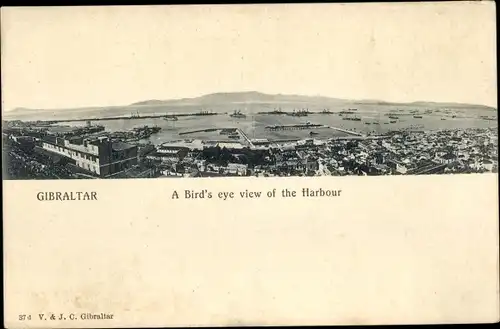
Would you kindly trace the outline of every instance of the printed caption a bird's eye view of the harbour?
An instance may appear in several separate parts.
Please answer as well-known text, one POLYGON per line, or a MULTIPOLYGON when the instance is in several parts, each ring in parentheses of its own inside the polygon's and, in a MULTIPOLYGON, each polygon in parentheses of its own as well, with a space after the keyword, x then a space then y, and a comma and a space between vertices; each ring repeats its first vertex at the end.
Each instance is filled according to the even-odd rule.
POLYGON ((498 160, 497 109, 482 105, 432 102, 392 103, 381 101, 358 101, 315 96, 287 95, 274 95, 257 92, 212 93, 194 98, 167 100, 150 100, 122 106, 51 110, 18 108, 3 114, 3 133, 4 175, 5 179, 140 178, 160 178, 245 176, 262 177, 308 176, 456 174, 498 172, 498 160))

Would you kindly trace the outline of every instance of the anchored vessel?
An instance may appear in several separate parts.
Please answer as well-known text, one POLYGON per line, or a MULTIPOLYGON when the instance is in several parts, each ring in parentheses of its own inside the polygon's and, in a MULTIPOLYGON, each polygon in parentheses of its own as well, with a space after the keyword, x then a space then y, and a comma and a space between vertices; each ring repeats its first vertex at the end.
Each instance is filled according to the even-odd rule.
POLYGON ((311 124, 308 120, 308 122, 304 124, 284 125, 277 125, 267 126, 264 128, 271 130, 297 130, 312 129, 323 128, 326 126, 319 124, 311 124))
POLYGON ((355 116, 349 115, 351 116, 346 116, 342 118, 343 120, 356 121, 361 121, 361 118, 359 116, 355 116))
POLYGON ((296 116, 300 117, 304 116, 308 116, 309 112, 307 109, 303 109, 296 111, 294 110, 292 114, 291 112, 291 116, 296 116))
POLYGON ((239 110, 235 110, 230 116, 230 117, 239 118, 246 118, 246 115, 240 112, 242 111, 239 110))

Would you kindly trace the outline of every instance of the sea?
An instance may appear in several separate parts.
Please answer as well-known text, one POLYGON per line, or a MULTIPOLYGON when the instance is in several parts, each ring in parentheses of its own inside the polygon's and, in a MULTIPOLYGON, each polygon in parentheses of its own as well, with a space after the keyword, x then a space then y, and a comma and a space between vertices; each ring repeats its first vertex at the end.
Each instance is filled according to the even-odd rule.
MULTIPOLYGON (((108 132, 124 131, 143 126, 156 126, 161 128, 160 132, 151 136, 148 140, 155 144, 187 138, 200 139, 225 139, 229 138, 214 132, 207 133, 203 132, 179 135, 190 131, 214 128, 239 128, 250 138, 257 138, 273 140, 298 139, 309 137, 312 130, 315 138, 326 138, 338 136, 347 136, 348 134, 337 130, 326 128, 299 130, 271 131, 265 126, 300 124, 317 124, 365 133, 382 134, 399 129, 420 130, 461 129, 470 128, 490 128, 497 127, 497 111, 484 109, 452 108, 426 108, 410 106, 374 105, 364 104, 352 109, 350 116, 360 117, 361 121, 343 120, 347 115, 340 116, 339 112, 348 110, 343 106, 328 106, 304 104, 232 104, 205 106, 195 105, 173 106, 134 106, 57 110, 42 110, 14 115, 4 114, 4 120, 74 120, 88 119, 94 124, 103 125, 108 132), (211 116, 180 116, 176 122, 160 118, 138 119, 124 119, 134 115, 157 115, 189 113, 198 113, 203 110, 219 114, 211 116), (309 115, 301 117, 261 113, 276 110, 289 111, 308 109, 309 115), (237 109, 247 116, 243 118, 236 118, 229 115, 237 109), (104 120, 92 121, 93 118, 125 117, 118 120, 104 120), (391 123, 390 115, 399 117, 395 123, 391 123), (493 118, 496 120, 484 120, 482 116, 493 118), (329 110, 329 114, 322 113, 323 110, 329 110), (415 118, 415 114, 423 117, 415 118)), ((77 126, 88 124, 84 121, 70 121, 59 124, 77 126)))

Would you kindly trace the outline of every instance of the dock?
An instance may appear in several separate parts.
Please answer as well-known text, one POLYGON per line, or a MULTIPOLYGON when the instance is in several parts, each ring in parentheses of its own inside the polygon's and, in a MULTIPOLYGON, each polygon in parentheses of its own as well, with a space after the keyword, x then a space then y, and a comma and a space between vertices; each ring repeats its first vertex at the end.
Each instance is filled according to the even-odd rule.
POLYGON ((188 131, 184 132, 180 132, 179 135, 184 135, 198 133, 209 132, 213 132, 224 129, 232 129, 230 128, 208 128, 206 129, 201 129, 188 131))
POLYGON ((247 144, 250 148, 254 148, 255 146, 248 136, 240 129, 238 128, 237 130, 240 135, 241 136, 242 136, 244 140, 245 140, 247 144))
POLYGON ((333 127, 333 126, 329 128, 345 133, 352 135, 357 136, 363 137, 364 135, 360 133, 349 130, 344 129, 336 127, 333 127))
POLYGON ((269 130, 275 131, 280 130, 278 131, 284 130, 282 131, 289 130, 304 130, 311 129, 328 128, 327 126, 318 124, 296 124, 292 125, 280 125, 266 126, 265 128, 269 130))
POLYGON ((121 116, 115 117, 88 118, 80 119, 69 119, 47 120, 39 120, 36 122, 41 123, 54 124, 61 123, 74 122, 101 121, 124 120, 150 119, 161 118, 185 117, 194 116, 207 116, 220 115, 223 113, 215 113, 212 112, 208 113, 192 113, 170 114, 144 115, 121 116))

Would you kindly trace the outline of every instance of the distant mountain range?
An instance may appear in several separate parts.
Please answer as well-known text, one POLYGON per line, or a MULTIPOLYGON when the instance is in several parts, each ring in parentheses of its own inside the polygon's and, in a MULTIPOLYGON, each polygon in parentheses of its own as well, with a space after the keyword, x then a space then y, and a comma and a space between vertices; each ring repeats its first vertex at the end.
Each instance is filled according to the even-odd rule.
MULTIPOLYGON (((108 110, 121 109, 132 107, 140 111, 139 107, 172 106, 181 106, 190 105, 206 107, 221 105, 241 104, 242 103, 287 105, 292 106, 307 106, 307 104, 325 107, 331 106, 354 107, 360 105, 403 106, 411 106, 423 108, 459 108, 475 110, 489 110, 496 111, 495 108, 483 105, 445 102, 426 102, 422 101, 406 103, 400 103, 377 100, 357 100, 343 99, 320 96, 288 95, 284 94, 267 94, 254 91, 248 92, 225 92, 209 94, 197 97, 167 100, 146 100, 123 106, 92 107, 82 108, 65 109, 64 112, 91 109, 108 110)), ((39 109, 18 108, 3 113, 8 116, 27 115, 44 112, 49 109, 39 109)))
POLYGON ((250 92, 214 93, 192 98, 186 98, 170 100, 149 100, 130 104, 131 106, 144 105, 181 105, 192 104, 209 105, 239 103, 326 103, 341 103, 347 101, 339 99, 317 96, 285 95, 280 94, 274 95, 252 91, 250 92))
POLYGON ((7 112, 9 113, 24 114, 24 113, 28 114, 29 113, 33 113, 41 110, 37 109, 35 109, 25 108, 19 107, 21 108, 15 108, 14 110, 7 112))
POLYGON ((426 102, 422 101, 406 103, 389 102, 378 100, 355 100, 343 99, 320 96, 289 95, 281 94, 267 94, 254 91, 249 92, 239 92, 217 93, 209 94, 198 97, 167 100, 149 100, 133 103, 128 106, 135 106, 188 105, 210 105, 240 103, 277 103, 318 104, 328 106, 329 104, 359 105, 365 104, 368 105, 394 105, 440 108, 448 107, 455 108, 487 109, 496 110, 496 109, 485 105, 458 103, 444 102, 426 102))

